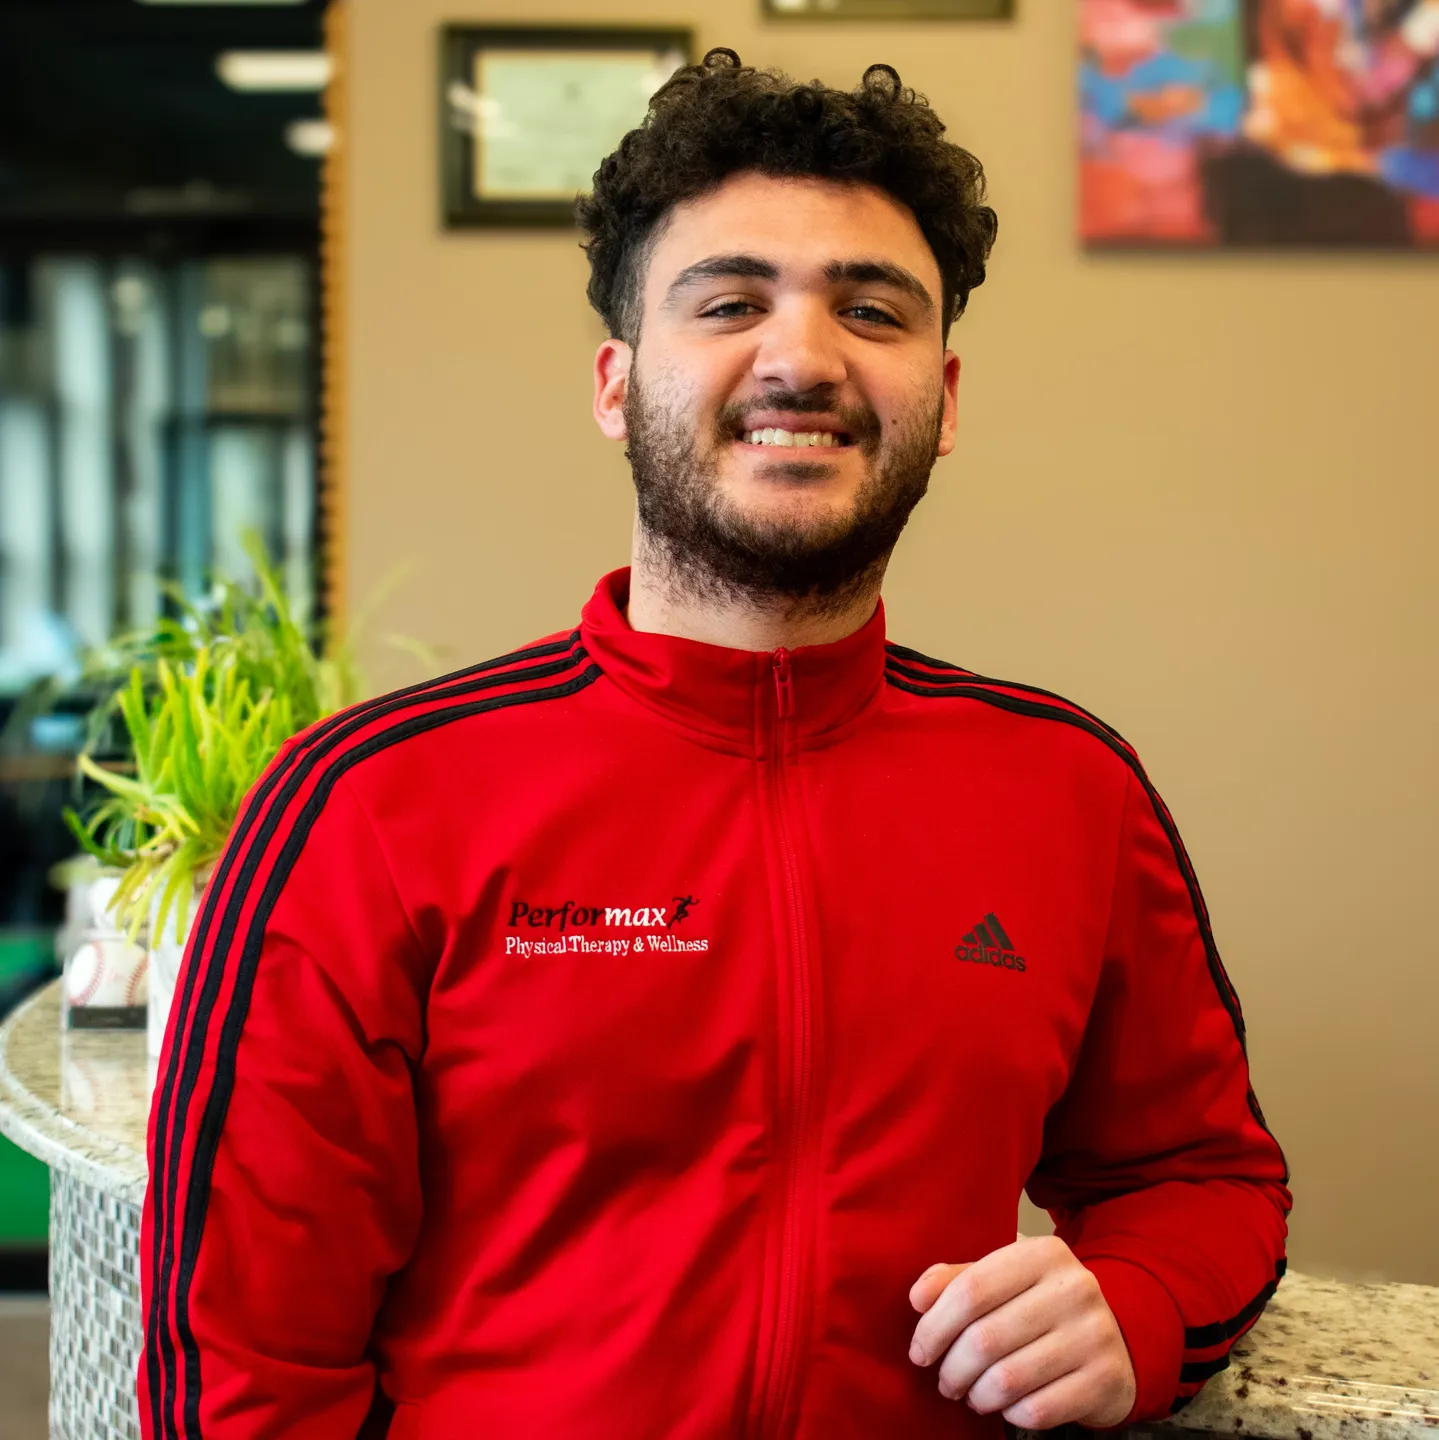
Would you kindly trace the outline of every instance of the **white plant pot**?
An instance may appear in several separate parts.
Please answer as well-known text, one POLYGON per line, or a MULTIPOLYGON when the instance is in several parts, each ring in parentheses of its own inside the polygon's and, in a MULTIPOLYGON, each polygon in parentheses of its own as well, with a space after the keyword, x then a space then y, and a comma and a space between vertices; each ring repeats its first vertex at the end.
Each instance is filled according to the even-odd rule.
POLYGON ((162 1049, 168 1018, 185 949, 204 896, 202 877, 197 877, 196 885, 179 939, 176 934, 176 920, 173 908, 167 916, 162 931, 157 922, 158 898, 152 902, 150 918, 150 956, 147 1013, 147 1052, 151 1058, 158 1058, 162 1049))

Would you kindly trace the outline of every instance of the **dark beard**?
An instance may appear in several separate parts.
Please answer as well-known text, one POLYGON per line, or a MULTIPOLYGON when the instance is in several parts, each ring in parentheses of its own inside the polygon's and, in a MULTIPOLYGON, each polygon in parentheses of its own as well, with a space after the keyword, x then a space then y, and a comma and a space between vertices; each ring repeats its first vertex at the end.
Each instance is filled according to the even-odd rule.
MULTIPOLYGON (((926 493, 940 438, 942 396, 933 413, 913 416, 884 447, 878 417, 871 411, 836 407, 831 396, 818 392, 765 392, 764 406, 797 413, 836 412, 869 464, 850 515, 809 524, 753 519, 723 496, 716 483, 719 458, 740 429, 747 406, 728 406, 718 414, 710 456, 701 456, 693 428, 641 387, 632 371, 624 409, 628 432, 627 457, 631 463, 644 538, 655 547, 669 582, 683 593, 716 599, 797 605, 814 614, 836 613, 878 581, 913 508, 926 493)), ((796 481, 821 476, 829 466, 809 461, 779 459, 774 465, 796 481)))

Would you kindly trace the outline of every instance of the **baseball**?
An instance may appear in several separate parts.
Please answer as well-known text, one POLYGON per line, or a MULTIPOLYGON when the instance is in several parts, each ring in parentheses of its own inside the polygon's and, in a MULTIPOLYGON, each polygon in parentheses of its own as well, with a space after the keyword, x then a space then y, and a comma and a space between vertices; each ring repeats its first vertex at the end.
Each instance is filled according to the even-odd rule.
POLYGON ((65 970, 65 985, 70 1007, 132 1007, 145 1005, 147 996, 147 954, 144 948, 118 937, 85 940, 76 950, 65 970))

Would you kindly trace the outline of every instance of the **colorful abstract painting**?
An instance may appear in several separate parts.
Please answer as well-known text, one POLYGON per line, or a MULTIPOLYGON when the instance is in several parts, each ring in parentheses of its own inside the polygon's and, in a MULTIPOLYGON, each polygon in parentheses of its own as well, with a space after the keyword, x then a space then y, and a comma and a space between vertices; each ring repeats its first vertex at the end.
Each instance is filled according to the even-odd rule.
POLYGON ((1439 247, 1439 0, 1080 0, 1081 173, 1079 225, 1089 245, 1250 246, 1254 245, 1439 247))

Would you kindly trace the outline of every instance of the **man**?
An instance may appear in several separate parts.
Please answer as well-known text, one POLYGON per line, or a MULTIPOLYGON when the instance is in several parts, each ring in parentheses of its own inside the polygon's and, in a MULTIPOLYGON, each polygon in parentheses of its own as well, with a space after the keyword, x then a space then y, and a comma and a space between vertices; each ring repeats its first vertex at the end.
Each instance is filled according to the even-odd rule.
POLYGON ((249 800, 195 929, 157 1082, 142 1258, 147 1334, 139 1381, 147 1436, 505 1437, 939 1436, 1154 1417, 1195 1392, 1259 1312, 1283 1269, 1285 1166, 1248 1087, 1242 1024, 1179 836, 1128 746, 1075 705, 886 645, 878 590, 894 542, 954 435, 959 360, 945 346, 995 237, 980 168, 888 67, 873 67, 853 94, 795 83, 717 50, 665 86, 583 202, 594 302, 611 329, 596 358, 595 418, 627 445, 639 499, 632 568, 602 579, 576 630, 329 720, 289 745, 249 800), (1017 1202, 1023 1188, 1056 1216, 1058 1237, 1014 1242, 1017 1202))

